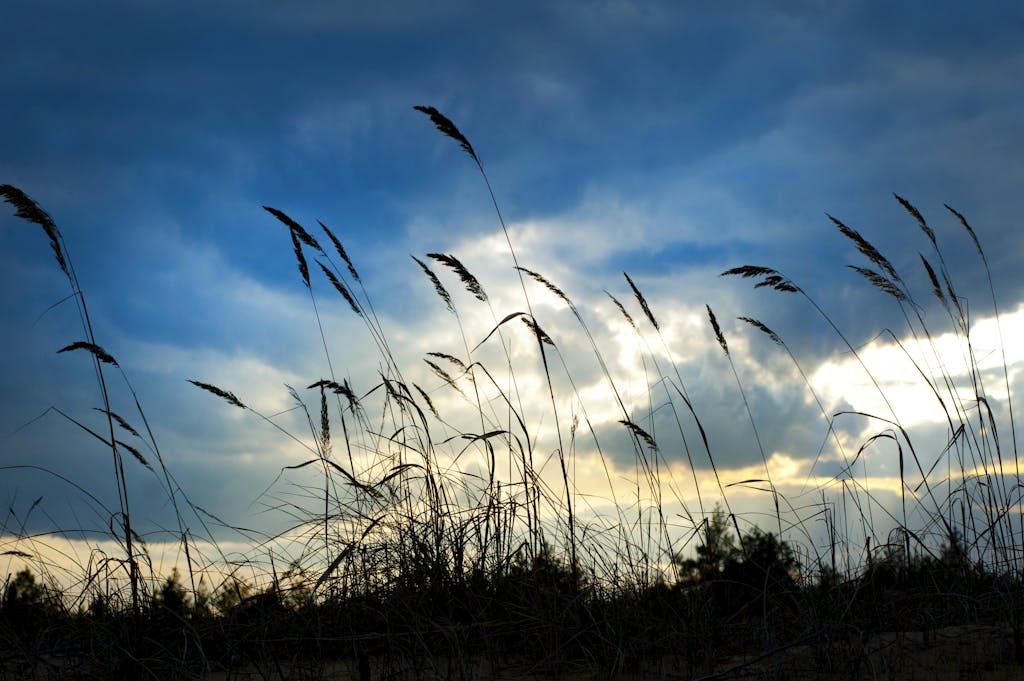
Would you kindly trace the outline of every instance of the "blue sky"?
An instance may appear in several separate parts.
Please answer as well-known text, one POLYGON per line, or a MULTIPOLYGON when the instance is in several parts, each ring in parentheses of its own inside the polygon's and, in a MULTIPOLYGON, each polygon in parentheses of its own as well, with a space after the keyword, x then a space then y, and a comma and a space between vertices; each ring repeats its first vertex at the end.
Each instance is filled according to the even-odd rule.
MULTIPOLYGON (((768 451, 807 465, 827 430, 786 357, 733 318, 756 316, 780 332, 809 372, 850 360, 835 337, 807 305, 716 274, 745 263, 776 267, 809 291, 858 346, 901 320, 899 309, 843 266, 863 263, 826 217, 826 211, 864 233, 928 297, 918 255, 931 247, 891 194, 906 196, 930 220, 974 319, 992 315, 984 270, 944 201, 966 214, 985 245, 1006 324, 1024 300, 1019 264, 1024 172, 1024 10, 1011 3, 718 3, 548 2, 495 6, 458 1, 369 3, 119 2, 96 4, 13 1, 5 12, 0 69, 0 182, 18 186, 40 203, 60 225, 90 306, 98 342, 118 358, 136 387, 172 471, 195 502, 240 524, 280 523, 250 504, 286 464, 302 460, 268 425, 191 387, 189 377, 217 384, 270 414, 290 407, 285 382, 302 387, 324 376, 323 349, 286 229, 260 207, 276 206, 312 230, 321 219, 341 238, 359 270, 399 359, 419 385, 441 390, 420 360, 425 352, 463 348, 456 326, 409 255, 454 252, 489 290, 498 318, 524 305, 487 191, 470 159, 411 107, 433 104, 470 138, 485 166, 522 264, 547 276, 571 296, 632 394, 638 423, 657 406, 632 370, 637 346, 603 291, 607 289, 642 317, 621 274, 627 270, 649 298, 725 469, 758 465, 742 402, 702 313, 709 303, 723 323, 768 451)), ((5 465, 40 464, 71 478, 103 499, 114 499, 108 453, 53 413, 21 428, 53 404, 88 422, 98 397, 87 359, 53 352, 81 336, 74 310, 66 304, 39 316, 68 292, 43 234, 6 209, 0 221, 1 359, 0 457, 5 465)), ((372 387, 380 361, 360 321, 314 276, 335 369, 364 391, 372 387)), ((37 529, 86 523, 51 476, 5 470, 0 492, 19 517, 43 494, 29 525, 37 529)), ((539 318, 556 338, 571 374, 583 386, 600 378, 577 326, 566 310, 531 287, 539 318)), ((133 471, 138 515, 167 522, 158 479, 133 471)), ((472 347, 495 322, 449 278, 472 347)), ((610 415, 598 428, 613 459, 630 467, 621 429, 610 415)), ((860 390, 838 384, 819 377, 831 407, 859 406, 860 390)), ((929 445, 944 442, 942 428, 924 420, 918 438, 929 445)), ((664 456, 680 462, 679 446, 666 434, 664 456)), ((527 384, 538 368, 527 357, 519 374, 527 384)), ((938 306, 929 319, 944 329, 938 306)), ((302 429, 291 413, 281 423, 302 429)), ((866 431, 851 425, 851 442, 866 431)))

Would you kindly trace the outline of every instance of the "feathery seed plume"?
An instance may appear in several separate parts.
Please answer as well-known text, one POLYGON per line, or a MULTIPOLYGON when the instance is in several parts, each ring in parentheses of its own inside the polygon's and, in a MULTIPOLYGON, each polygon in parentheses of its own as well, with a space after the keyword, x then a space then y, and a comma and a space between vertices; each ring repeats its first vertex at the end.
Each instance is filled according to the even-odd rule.
POLYGON ((451 297, 448 292, 434 272, 423 262, 414 256, 410 256, 421 268, 434 286, 435 290, 445 303, 449 311, 455 312, 451 297))
POLYGON ((911 204, 907 200, 895 193, 892 194, 897 200, 916 220, 923 231, 932 243, 933 247, 937 248, 937 243, 935 235, 932 229, 928 226, 921 213, 911 204))
POLYGON ((945 306, 947 302, 945 296, 936 274, 933 268, 927 259, 919 252, 919 256, 931 283, 934 294, 945 306))
POLYGON ((346 251, 340 241, 328 227, 323 222, 318 220, 321 227, 331 240, 339 255, 346 264, 349 272, 355 281, 360 281, 360 278, 355 268, 346 251))
POLYGON ((983 260, 986 260, 985 256, 977 236, 973 229, 962 214, 948 205, 949 204, 944 204, 945 208, 958 218, 963 227, 966 229, 983 260))
POLYGON ((709 305, 706 305, 707 313, 717 341, 727 357, 729 356, 729 350, 724 336, 713 312, 709 305))
POLYGON ((605 291, 606 295, 609 297, 632 328, 637 329, 636 324, 632 317, 622 304, 616 297, 606 290, 605 291))
POLYGON ((65 274, 70 276, 65 257, 61 248, 59 239, 60 233, 50 215, 34 201, 19 189, 10 185, 4 184, 0 186, 0 194, 6 202, 16 207, 16 217, 22 218, 41 226, 48 237, 53 251, 60 267, 65 274))
POLYGON ((779 345, 783 345, 781 338, 772 330, 760 321, 747 317, 741 316, 736 318, 747 323, 753 326, 769 336, 770 339, 775 343, 779 345))
POLYGON ((358 315, 362 317, 362 312, 359 308, 350 292, 344 285, 321 261, 317 260, 318 264, 327 278, 348 303, 353 311, 358 315))
POLYGON ((469 292, 482 302, 487 302, 487 296, 479 282, 456 257, 450 254, 434 253, 428 253, 427 256, 432 259, 439 262, 453 270, 459 277, 469 292))
POLYGON ((536 321, 526 316, 522 316, 521 319, 524 324, 531 330, 542 343, 555 347, 555 344, 553 340, 536 322, 536 321))
POLYGON ((79 349, 83 349, 88 351, 99 361, 115 366, 119 366, 116 360, 102 348, 96 344, 83 341, 78 341, 62 348, 57 351, 58 354, 79 349))
POLYGON ((301 277, 305 286, 310 289, 310 282, 307 262, 302 251, 301 243, 295 231, 293 229, 290 233, 301 277))
POLYGON ((826 216, 835 224, 842 234, 852 241, 857 247, 859 251, 873 263, 879 266, 893 281, 902 283, 902 279, 897 272, 888 259, 884 256, 869 242, 857 231, 849 227, 831 215, 826 212, 826 216))
POLYGON ((618 422, 626 427, 638 437, 645 442, 650 449, 654 450, 658 450, 658 447, 653 437, 642 428, 629 420, 621 420, 618 422))
POLYGON ((232 404, 243 409, 248 409, 233 393, 221 389, 213 385, 192 379, 188 379, 188 382, 204 390, 220 397, 232 404))
POLYGON ((864 277, 876 287, 895 298, 901 302, 907 301, 907 297, 902 290, 881 274, 871 269, 852 265, 848 265, 848 268, 860 274, 864 277))
POLYGON ((755 288, 768 287, 781 292, 800 292, 800 288, 794 284, 775 270, 771 268, 760 266, 745 265, 722 272, 720 276, 725 276, 738 275, 744 278, 756 278, 761 277, 761 281, 755 284, 755 288))
POLYGON ((572 302, 564 292, 542 275, 534 271, 517 265, 516 269, 526 274, 542 285, 552 293, 565 302, 570 309, 576 309, 572 302))
POLYGON ((459 142, 460 146, 479 164, 479 160, 472 146, 469 141, 458 129, 452 121, 442 114, 435 108, 431 106, 417 106, 412 107, 416 110, 429 116, 432 123, 434 123, 438 130, 447 136, 459 142))
POLYGON ((626 272, 622 272, 625 278, 631 288, 645 315, 655 329, 660 331, 660 327, 658 323, 650 309, 646 300, 638 288, 626 272))

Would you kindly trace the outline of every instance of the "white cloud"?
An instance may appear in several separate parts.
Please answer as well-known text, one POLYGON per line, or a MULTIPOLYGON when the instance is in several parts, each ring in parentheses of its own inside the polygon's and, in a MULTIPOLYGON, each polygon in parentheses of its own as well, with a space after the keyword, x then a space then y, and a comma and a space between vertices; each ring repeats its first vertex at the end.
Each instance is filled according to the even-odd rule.
POLYGON ((1004 342, 1024 330, 1024 307, 1004 315, 998 321, 993 317, 979 319, 971 328, 969 348, 965 338, 950 331, 930 338, 906 339, 899 345, 887 340, 875 340, 858 351, 862 363, 848 354, 835 357, 822 363, 811 376, 811 383, 832 409, 847 403, 852 409, 886 418, 896 418, 907 428, 922 424, 943 424, 947 419, 932 387, 927 384, 921 372, 936 389, 951 412, 958 407, 973 412, 976 408, 970 375, 976 371, 984 381, 983 388, 993 407, 1002 411, 1008 393, 1003 373, 1004 365, 1011 377, 1017 376, 1024 367, 1024 352, 1016 344, 1004 342), (951 394, 946 385, 947 378, 954 388, 951 394), (1000 325, 1003 333, 1002 342, 999 333, 1000 325), (870 380, 872 375, 879 387, 870 380))

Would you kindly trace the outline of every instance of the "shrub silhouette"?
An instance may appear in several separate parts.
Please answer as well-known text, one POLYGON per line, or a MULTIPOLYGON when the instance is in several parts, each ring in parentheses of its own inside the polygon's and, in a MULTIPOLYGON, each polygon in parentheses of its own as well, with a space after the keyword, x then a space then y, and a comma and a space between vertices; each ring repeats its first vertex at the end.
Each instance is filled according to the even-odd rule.
POLYGON ((188 592, 182 583, 178 569, 174 568, 171 575, 167 577, 164 582, 154 595, 153 604, 154 613, 158 615, 169 615, 180 618, 185 618, 188 608, 188 592))
POLYGON ((773 593, 779 593, 791 590, 796 586, 794 577, 798 564, 794 551, 788 543, 779 539, 774 533, 764 531, 756 526, 743 534, 741 559, 728 562, 723 572, 724 577, 751 587, 773 593))
POLYGON ((702 541, 696 548, 696 558, 688 559, 675 558, 680 570, 680 581, 688 583, 702 583, 720 579, 727 568, 738 560, 740 554, 733 537, 729 518, 720 506, 716 506, 711 516, 705 519, 702 529, 702 541))

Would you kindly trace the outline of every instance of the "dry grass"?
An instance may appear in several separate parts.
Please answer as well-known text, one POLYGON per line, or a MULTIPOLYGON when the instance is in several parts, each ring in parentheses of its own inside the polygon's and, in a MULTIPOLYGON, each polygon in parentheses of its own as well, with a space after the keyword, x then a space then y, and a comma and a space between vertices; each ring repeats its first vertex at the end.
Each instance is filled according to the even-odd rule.
MULTIPOLYGON (((97 554, 69 583, 44 562, 6 580, 0 605, 0 671, 9 678, 161 678, 584 679, 878 679, 1014 678, 1022 669, 1022 536, 1010 509, 1021 501, 1013 420, 999 431, 969 334, 969 325, 935 235, 920 212, 902 197, 895 197, 923 232, 935 255, 921 259, 934 296, 961 337, 971 373, 966 395, 950 375, 919 371, 950 424, 950 446, 925 458, 895 412, 858 415, 882 428, 851 456, 843 452, 824 406, 822 429, 833 437, 849 471, 867 448, 883 438, 899 448, 901 504, 893 531, 872 522, 888 511, 855 475, 820 490, 821 502, 796 507, 777 490, 726 334, 708 306, 709 332, 728 359, 764 466, 764 476, 723 485, 711 443, 677 366, 664 366, 649 342, 667 343, 650 303, 630 276, 624 275, 640 314, 607 294, 636 334, 654 378, 647 387, 674 426, 695 483, 689 494, 663 475, 669 464, 655 437, 654 414, 629 411, 580 308, 543 274, 520 265, 510 238, 510 258, 523 287, 523 310, 495 311, 480 281, 452 254, 425 255, 451 272, 495 321, 488 329, 466 329, 450 292, 426 262, 413 256, 454 320, 463 348, 437 350, 422 358, 437 380, 424 388, 407 377, 392 352, 361 279, 338 237, 320 222, 341 263, 336 263, 305 228, 279 209, 264 208, 288 228, 290 244, 321 331, 328 372, 310 383, 311 407, 297 390, 289 389, 309 432, 293 433, 228 390, 196 379, 194 386, 245 412, 307 453, 302 463, 286 466, 262 499, 291 521, 289 532, 271 536, 231 525, 194 504, 173 479, 130 383, 128 409, 113 409, 102 370, 121 368, 96 340, 61 234, 50 216, 19 190, 2 184, 1 195, 48 236, 82 312, 84 338, 61 350, 86 350, 96 367, 106 434, 73 420, 109 448, 114 458, 119 508, 96 508, 119 547, 119 555, 97 554), (533 314, 524 275, 566 303, 591 347, 635 457, 629 500, 616 496, 611 463, 585 412, 559 413, 559 403, 583 403, 556 341, 533 314), (379 383, 356 388, 335 377, 306 257, 310 249, 326 281, 364 325, 382 355, 379 383), (177 514, 176 537, 187 560, 188 578, 156 576, 145 543, 133 532, 122 450, 152 470, 177 514), (577 442, 591 442, 609 483, 611 513, 589 512, 593 498, 574 481, 577 442), (728 493, 738 487, 763 489, 775 507, 771 534, 733 511, 728 493), (524 333, 520 319, 537 347, 526 368, 515 367, 505 334, 524 333), (252 553, 236 560, 220 554, 215 537, 231 534, 252 542, 252 553), (697 468, 711 469, 722 508, 713 512, 697 485, 697 468), (544 393, 522 395, 517 380, 540 367, 544 393), (828 529, 825 550, 804 529, 817 522, 828 529), (856 517, 838 523, 839 499, 856 517), (115 437, 115 426, 133 437, 131 446, 115 437), (841 568, 836 555, 859 556, 841 568)), ((891 261, 859 232, 828 216, 871 267, 851 266, 904 313, 907 337, 928 344, 936 335, 920 311, 924 306, 891 261)), ((725 271, 812 305, 851 355, 864 363, 856 348, 806 290, 772 267, 746 265, 725 271)), ((416 107, 471 156, 486 183, 483 165, 466 136, 435 108, 416 107)), ((32 558, 31 541, 10 517, 1 529, 20 538, 3 555, 32 558)), ((755 318, 740 317, 786 352, 804 373, 781 337, 755 318)), ((981 243, 963 215, 949 209, 972 239, 987 270, 981 243)))

